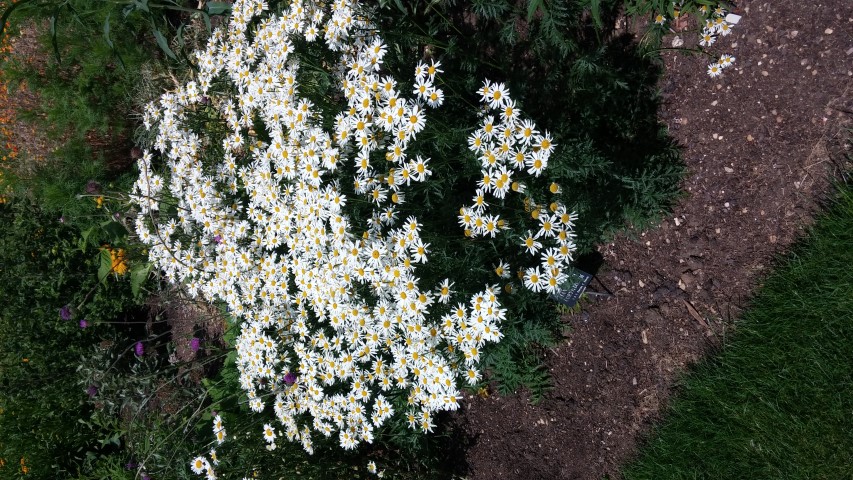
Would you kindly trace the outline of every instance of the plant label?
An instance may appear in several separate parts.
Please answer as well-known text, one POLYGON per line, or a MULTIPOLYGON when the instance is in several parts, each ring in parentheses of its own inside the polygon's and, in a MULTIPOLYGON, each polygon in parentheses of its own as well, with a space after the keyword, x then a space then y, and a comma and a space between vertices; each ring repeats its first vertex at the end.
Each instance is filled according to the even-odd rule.
POLYGON ((575 268, 569 273, 569 277, 560 287, 555 293, 549 295, 550 298, 570 308, 576 305, 592 278, 591 274, 575 268))

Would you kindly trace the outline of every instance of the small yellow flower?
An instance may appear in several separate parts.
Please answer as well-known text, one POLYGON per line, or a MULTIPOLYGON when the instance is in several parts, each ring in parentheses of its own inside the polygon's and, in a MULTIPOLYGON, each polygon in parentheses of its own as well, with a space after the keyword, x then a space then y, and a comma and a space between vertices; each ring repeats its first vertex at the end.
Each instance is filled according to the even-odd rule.
POLYGON ((97 208, 102 208, 104 199, 103 196, 99 196, 95 198, 95 200, 97 208))
POLYGON ((126 255, 125 250, 121 248, 117 249, 109 248, 112 264, 112 271, 120 276, 124 275, 127 271, 128 267, 126 261, 126 255))

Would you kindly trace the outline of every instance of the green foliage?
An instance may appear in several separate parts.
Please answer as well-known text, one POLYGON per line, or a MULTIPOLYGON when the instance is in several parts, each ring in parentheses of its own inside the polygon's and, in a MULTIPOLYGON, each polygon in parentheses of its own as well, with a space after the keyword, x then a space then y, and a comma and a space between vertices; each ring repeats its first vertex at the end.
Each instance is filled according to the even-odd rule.
MULTIPOLYGON (((90 132, 122 136, 127 127, 131 104, 127 94, 143 62, 149 59, 150 55, 139 28, 127 23, 113 31, 116 41, 113 48, 100 36, 93 34, 108 13, 103 9, 91 10, 93 5, 109 5, 104 3, 79 2, 73 10, 78 15, 53 22, 50 30, 41 32, 42 47, 46 57, 44 66, 26 59, 16 59, 3 67, 12 86, 23 82, 41 97, 40 110, 29 113, 29 117, 56 135, 72 134, 73 138, 82 139, 90 132), (47 53, 53 49, 52 42, 61 50, 61 61, 47 53)), ((38 23, 41 19, 39 14, 50 14, 53 10, 26 12, 33 15, 19 19, 38 23)))
POLYGON ((58 26, 63 22, 78 24, 92 32, 101 32, 104 43, 122 60, 117 44, 126 45, 128 40, 122 39, 123 29, 127 27, 148 29, 162 53, 176 61, 177 57, 164 32, 177 34, 175 41, 182 55, 183 40, 181 32, 190 16, 200 18, 209 32, 211 28, 211 17, 230 13, 230 4, 226 2, 206 2, 203 8, 192 8, 193 2, 170 0, 150 4, 148 0, 122 0, 107 2, 89 2, 78 0, 19 0, 3 9, 0 15, 0 38, 6 31, 7 20, 16 19, 22 15, 26 18, 40 18, 47 19, 49 23, 49 39, 57 61, 61 62, 63 57, 60 48, 65 45, 58 26), (120 40, 114 42, 114 36, 120 40))
POLYGON ((154 83, 160 91, 165 81, 172 82, 167 66, 186 65, 185 51, 205 27, 201 23, 210 21, 208 10, 220 14, 226 11, 219 2, 208 2, 207 10, 199 11, 175 2, 156 4, 146 2, 91 2, 84 0, 53 0, 44 2, 21 1, 8 8, 5 13, 12 13, 13 28, 40 29, 41 49, 37 58, 10 55, 1 66, 11 92, 23 84, 38 96, 39 104, 30 110, 17 111, 17 116, 60 140, 58 149, 42 155, 42 159, 28 158, 10 164, 9 176, 19 189, 38 189, 37 198, 46 198, 50 209, 58 203, 69 204, 85 182, 95 180, 105 184, 129 169, 133 162, 130 154, 135 126, 134 113, 141 96, 149 93, 140 90, 141 78, 154 83), (181 55, 179 62, 168 63, 157 52, 157 45, 165 42, 181 55), (58 169, 60 178, 52 177, 58 169))
MULTIPOLYGON (((524 115, 534 119, 540 129, 552 132, 557 147, 544 178, 523 177, 536 204, 547 206, 557 199, 580 215, 575 228, 580 255, 628 227, 642 228, 655 222, 679 197, 678 183, 685 171, 676 145, 656 116, 660 102, 656 83, 662 70, 651 52, 613 30, 622 1, 569 2, 478 0, 469 5, 451 1, 407 2, 404 10, 387 1, 380 13, 381 30, 391 48, 383 66, 404 76, 412 68, 412 58, 440 59, 444 72, 438 80, 451 99, 431 113, 427 127, 419 136, 419 143, 426 146, 419 153, 432 159, 433 177, 453 180, 423 186, 424 204, 402 206, 400 216, 417 215, 426 223, 424 231, 442 233, 428 239, 434 251, 422 277, 427 285, 439 279, 438 272, 452 270, 461 286, 500 282, 490 269, 501 258, 521 267, 529 267, 529 257, 509 254, 518 244, 464 239, 456 222, 457 209, 472 197, 480 166, 466 147, 467 137, 478 123, 476 91, 485 79, 506 83, 524 115), (545 194, 551 181, 561 186, 559 195, 545 194), (428 219, 420 214, 426 207, 432 213, 428 219)), ((559 339, 562 325, 551 304, 520 287, 506 302, 509 312, 501 327, 505 337, 499 345, 485 349, 483 360, 504 394, 526 385, 538 398, 547 388, 547 374, 541 366, 538 352, 559 339)), ((501 205, 516 214, 505 217, 513 225, 523 225, 529 218, 527 206, 508 197, 501 205)))
MULTIPOLYGON (((25 82, 40 94, 44 105, 29 116, 67 141, 46 163, 12 177, 13 202, 0 206, 3 224, 0 308, 3 391, 22 391, 2 398, 0 457, 27 456, 36 478, 135 478, 126 463, 140 462, 154 478, 196 478, 187 468, 199 445, 212 445, 211 409, 224 415, 229 439, 218 448, 220 478, 257 475, 261 477, 338 478, 366 477, 365 459, 376 460, 389 476, 408 478, 446 478, 453 474, 451 431, 423 437, 397 421, 378 431, 374 445, 341 453, 335 438, 315 440, 315 456, 308 456, 299 445, 279 441, 276 453, 267 453, 260 435, 265 418, 246 409, 233 353, 212 355, 190 365, 165 363, 171 351, 166 338, 143 338, 156 355, 137 360, 132 353, 135 332, 78 327, 76 321, 85 316, 92 324, 122 318, 146 289, 148 264, 131 261, 131 273, 117 282, 102 242, 127 248, 122 215, 109 221, 99 214, 120 212, 121 205, 109 199, 108 190, 126 190, 132 179, 119 174, 128 168, 132 111, 148 81, 153 58, 173 66, 187 60, 182 36, 190 14, 206 20, 227 10, 224 2, 208 2, 204 14, 185 4, 171 2, 163 8, 144 2, 88 2, 84 0, 51 1, 29 11, 32 18, 48 19, 51 27, 44 34, 44 48, 54 53, 43 73, 22 64, 4 65, 15 81, 25 82), (166 393, 167 404, 183 406, 167 418, 152 402, 166 393), (74 322, 60 321, 57 311, 67 304, 73 306, 74 322), (186 376, 192 371, 208 376, 199 386, 186 376), (90 398, 85 394, 86 385, 97 385, 98 393, 90 398), (86 191, 92 180, 101 184, 95 194, 86 191), (107 198, 100 210, 94 202, 104 193, 107 198), (109 139, 107 148, 98 148, 99 136, 109 139), (38 448, 31 445, 32 434, 41 439, 38 448), (38 389, 23 388, 36 378, 38 389)), ((540 353, 560 339, 563 328, 553 304, 509 281, 500 280, 491 269, 502 259, 523 267, 531 260, 517 253, 517 239, 473 240, 464 238, 455 218, 460 205, 470 202, 480 167, 465 146, 478 119, 475 92, 484 78, 507 83, 525 114, 553 133, 558 153, 552 158, 548 178, 529 179, 535 202, 546 205, 557 199, 579 212, 578 243, 583 252, 628 225, 647 225, 674 201, 682 168, 674 145, 656 119, 658 67, 642 49, 610 31, 622 1, 475 0, 470 6, 453 0, 412 1, 384 0, 380 24, 391 48, 385 66, 398 77, 408 76, 416 57, 442 60, 441 86, 455 99, 434 112, 417 142, 439 181, 419 185, 413 195, 424 202, 404 204, 399 216, 418 215, 426 224, 424 240, 431 244, 430 262, 423 266, 423 284, 436 285, 450 271, 458 285, 492 285, 516 287, 505 303, 509 310, 501 343, 483 353, 483 365, 504 395, 526 387, 536 401, 551 387, 540 353), (562 187, 558 195, 539 194, 553 181, 562 187)), ((294 46, 308 65, 298 83, 329 113, 340 107, 329 94, 330 78, 320 67, 325 59, 310 44, 294 46)), ((369 212, 343 184, 353 224, 364 224, 369 212)), ((507 200, 508 221, 520 225, 531 216, 521 201, 507 200)), ((189 121, 214 139, 224 131, 201 112, 189 121)), ((406 398, 391 399, 402 415, 406 398)))
POLYGON ((853 257, 853 190, 849 185, 841 189, 840 197, 778 270, 769 277, 718 357, 703 362, 684 380, 681 393, 675 398, 666 420, 649 439, 639 459, 624 471, 627 479, 762 478, 807 479, 818 478, 850 478, 853 453, 853 371, 850 360, 853 356, 853 275, 849 267, 853 257))
POLYGON ((202 445, 207 441, 198 428, 207 400, 204 389, 196 380, 207 366, 218 361, 219 354, 199 357, 190 362, 179 362, 174 358, 175 346, 166 335, 151 335, 141 340, 144 346, 144 354, 139 357, 135 351, 136 341, 132 340, 132 332, 121 332, 95 346, 82 357, 78 369, 78 381, 82 389, 92 389, 88 401, 92 414, 80 421, 88 425, 98 426, 103 433, 98 442, 116 447, 110 454, 92 454, 87 456, 80 478, 113 478, 98 472, 111 471, 117 460, 124 470, 143 472, 156 478, 191 478, 195 475, 189 471, 187 460, 195 456, 196 445, 202 445))
POLYGON ((107 327, 99 323, 118 318, 133 305, 128 285, 123 282, 98 283, 95 275, 97 255, 84 254, 80 249, 80 232, 73 226, 59 222, 59 218, 25 201, 13 200, 0 206, 0 316, 0 382, 3 394, 0 400, 0 458, 16 460, 24 456, 31 471, 27 478, 62 478, 75 472, 90 452, 104 451, 109 445, 100 444, 101 429, 78 422, 79 415, 86 412, 85 391, 77 384, 75 360, 85 353, 92 344, 97 343, 107 327), (61 308, 67 308, 68 321, 61 318, 61 308), (87 327, 81 329, 80 322, 85 319, 87 327))

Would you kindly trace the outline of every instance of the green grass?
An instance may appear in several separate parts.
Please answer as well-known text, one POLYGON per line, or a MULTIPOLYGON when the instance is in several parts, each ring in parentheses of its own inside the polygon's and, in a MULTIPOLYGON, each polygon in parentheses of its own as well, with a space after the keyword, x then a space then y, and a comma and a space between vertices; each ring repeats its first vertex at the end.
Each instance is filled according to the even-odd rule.
POLYGON ((767 281, 740 322, 732 339, 717 357, 699 365, 686 379, 663 424, 653 433, 637 461, 623 471, 625 479, 853 479, 853 268, 853 187, 841 187, 839 198, 792 254, 767 281))

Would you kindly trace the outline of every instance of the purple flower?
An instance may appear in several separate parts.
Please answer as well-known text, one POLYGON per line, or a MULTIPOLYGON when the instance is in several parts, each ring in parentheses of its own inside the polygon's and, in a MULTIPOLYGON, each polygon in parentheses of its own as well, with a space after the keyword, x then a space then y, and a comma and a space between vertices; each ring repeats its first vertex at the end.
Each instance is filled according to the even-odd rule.
POLYGON ((220 244, 222 243, 222 239, 221 235, 218 235, 218 234, 213 237, 213 241, 218 244, 220 244))
POLYGON ((135 348, 135 354, 138 356, 143 356, 144 354, 144 347, 143 343, 140 341, 136 343, 135 348))
POLYGON ((201 339, 197 337, 193 337, 190 341, 190 347, 193 352, 197 352, 200 348, 201 339))
POLYGON ((88 321, 85 319, 81 319, 79 322, 79 326, 84 329, 88 327, 89 325, 88 321))
POLYGON ((151 480, 151 477, 149 475, 145 474, 142 476, 142 480, 151 480))
POLYGON ((297 377, 296 376, 293 372, 288 372, 284 377, 284 382, 288 385, 293 385, 296 381, 297 377))
POLYGON ((91 397, 95 397, 97 394, 99 390, 95 385, 91 385, 86 389, 87 394, 91 397))
POLYGON ((128 470, 132 470, 136 469, 137 465, 136 463, 131 460, 131 461, 126 464, 125 467, 128 470))
POLYGON ((61 319, 66 321, 70 320, 72 316, 71 309, 69 305, 66 305, 61 308, 59 312, 61 319))

